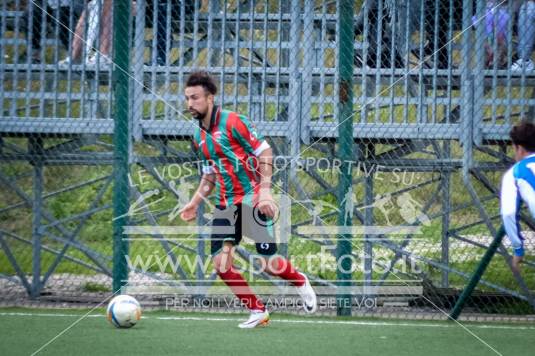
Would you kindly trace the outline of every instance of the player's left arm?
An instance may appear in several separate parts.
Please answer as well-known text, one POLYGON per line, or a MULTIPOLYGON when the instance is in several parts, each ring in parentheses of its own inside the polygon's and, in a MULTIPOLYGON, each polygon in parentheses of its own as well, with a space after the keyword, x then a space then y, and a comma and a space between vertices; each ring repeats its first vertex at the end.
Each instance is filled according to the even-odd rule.
POLYGON ((257 157, 258 167, 258 171, 260 175, 260 190, 258 204, 259 211, 271 218, 275 216, 277 210, 271 192, 271 184, 273 168, 273 153, 269 144, 256 130, 247 118, 243 116, 239 116, 234 123, 233 128, 233 135, 240 143, 244 148, 247 153, 252 154, 257 157))
POLYGON ((273 158, 272 149, 268 148, 261 153, 258 157, 258 160, 260 179, 259 208, 260 212, 272 218, 276 215, 277 209, 276 205, 273 198, 271 194, 271 183, 273 167, 273 158))
POLYGON ((253 124, 246 117, 242 116, 234 116, 232 124, 232 133, 233 137, 237 140, 247 153, 251 154, 257 157, 259 157, 265 150, 270 149, 270 145, 264 138, 261 134, 259 134, 253 124))

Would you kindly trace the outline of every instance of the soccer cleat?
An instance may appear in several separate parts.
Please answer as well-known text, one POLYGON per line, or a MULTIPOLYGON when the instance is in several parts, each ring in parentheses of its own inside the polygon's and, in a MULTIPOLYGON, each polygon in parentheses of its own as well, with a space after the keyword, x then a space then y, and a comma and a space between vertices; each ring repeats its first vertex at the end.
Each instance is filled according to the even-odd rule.
POLYGON ((535 66, 531 59, 526 60, 520 59, 519 59, 511 66, 511 70, 516 72, 529 71, 533 71, 535 68, 535 66))
POLYGON ((107 56, 103 55, 98 56, 95 54, 86 59, 86 66, 91 67, 95 67, 98 65, 102 68, 108 68, 110 67, 112 63, 111 59, 107 56))
POLYGON ((69 57, 64 58, 64 59, 59 61, 58 64, 60 66, 67 66, 73 62, 71 59, 71 57, 67 56, 69 57))
POLYGON ((269 322, 269 313, 267 310, 263 311, 259 310, 252 310, 250 316, 248 320, 244 322, 239 324, 239 328, 253 328, 258 327, 267 326, 269 322))
POLYGON ((303 300, 303 307, 307 313, 314 313, 317 309, 317 300, 316 295, 306 275, 302 273, 299 273, 305 278, 305 284, 302 286, 297 288, 299 294, 303 300))

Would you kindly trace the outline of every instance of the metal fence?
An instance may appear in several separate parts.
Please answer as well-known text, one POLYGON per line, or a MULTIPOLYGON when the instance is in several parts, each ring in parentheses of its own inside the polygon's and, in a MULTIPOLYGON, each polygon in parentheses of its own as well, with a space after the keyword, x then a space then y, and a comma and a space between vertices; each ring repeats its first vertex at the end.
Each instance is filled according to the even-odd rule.
MULTIPOLYGON (((175 214, 187 201, 200 178, 190 140, 197 123, 184 111, 184 81, 193 70, 207 70, 219 82, 218 104, 248 116, 275 149, 274 190, 289 199, 288 222, 291 238, 279 249, 307 274, 324 297, 340 295, 340 278, 350 277, 346 285, 365 299, 353 298, 353 312, 368 315, 383 313, 445 317, 500 225, 498 193, 502 173, 512 164, 507 133, 516 121, 535 118, 535 73, 530 65, 531 48, 525 42, 531 28, 529 2, 469 0, 285 1, 137 1, 128 12, 119 14, 112 0, 85 2, 3 0, 1 5, 0 88, 0 178, 2 197, 0 205, 0 294, 2 303, 15 304, 31 299, 40 305, 54 300, 100 301, 112 291, 113 261, 122 255, 113 250, 113 240, 128 248, 128 292, 159 304, 171 295, 206 296, 206 289, 196 287, 218 285, 210 266, 207 235, 191 233, 175 214), (341 274, 341 249, 350 257, 352 270, 341 274), (128 167, 128 184, 118 185, 122 167, 128 167), (117 98, 117 86, 127 76, 127 88, 117 98), (127 122, 119 122, 117 103, 127 118, 127 122), (139 233, 141 226, 155 226, 151 233, 139 233), (122 133, 124 148, 116 147, 122 133), (130 197, 122 206, 120 196, 130 197), (363 307, 358 300, 372 301, 363 307)), ((510 246, 506 238, 469 303, 472 312, 492 315, 533 314, 534 252, 533 218, 523 214, 528 258, 521 275, 513 275, 510 268, 510 246)), ((283 294, 285 283, 249 271, 247 262, 241 267, 261 286, 265 281, 276 295, 283 294)), ((248 262, 253 246, 243 243, 237 251, 248 262)), ((210 204, 206 204, 198 222, 202 227, 210 216, 210 204)), ((328 314, 333 309, 325 299, 322 310, 328 314)))

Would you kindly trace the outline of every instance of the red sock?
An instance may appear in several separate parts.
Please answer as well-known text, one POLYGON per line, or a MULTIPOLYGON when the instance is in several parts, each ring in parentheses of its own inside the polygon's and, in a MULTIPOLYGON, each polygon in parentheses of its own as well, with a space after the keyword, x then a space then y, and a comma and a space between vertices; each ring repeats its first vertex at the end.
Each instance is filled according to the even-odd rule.
POLYGON ((240 300, 244 304, 251 310, 260 310, 264 311, 265 307, 263 303, 257 298, 250 288, 246 280, 242 276, 241 274, 236 272, 231 268, 230 270, 223 272, 218 271, 218 274, 221 278, 226 284, 240 300))
POLYGON ((289 281, 295 286, 300 287, 305 284, 305 279, 302 274, 295 270, 291 264, 289 260, 279 257, 274 260, 270 260, 269 263, 271 263, 273 268, 273 274, 285 280, 289 281))

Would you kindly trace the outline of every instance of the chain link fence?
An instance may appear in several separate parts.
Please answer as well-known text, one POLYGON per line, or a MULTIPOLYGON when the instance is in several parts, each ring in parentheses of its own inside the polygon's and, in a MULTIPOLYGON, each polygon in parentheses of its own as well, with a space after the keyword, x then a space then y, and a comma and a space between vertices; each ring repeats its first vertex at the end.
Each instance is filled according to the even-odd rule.
MULTIPOLYGON (((179 219, 177 211, 188 202, 199 182, 199 159, 191 145, 197 123, 185 109, 184 83, 189 74, 200 69, 209 72, 219 84, 218 105, 249 117, 274 150, 273 190, 288 204, 281 215, 279 235, 289 232, 288 243, 278 247, 298 268, 309 275, 319 295, 321 313, 351 312, 362 315, 445 318, 500 226, 499 195, 502 174, 513 164, 508 134, 514 123, 535 118, 535 74, 528 37, 534 33, 532 2, 468 0, 274 1, 159 1, 139 0, 122 8, 111 0, 75 1, 1 1, 0 96, 2 101, 0 149, 0 298, 3 305, 101 302, 113 292, 113 279, 147 306, 193 309, 191 300, 205 300, 223 290, 211 265, 208 234, 201 228, 209 224, 215 200, 207 200, 199 212, 197 231, 179 219), (120 281, 121 263, 128 271, 120 281)), ((521 274, 511 273, 511 247, 506 238, 466 307, 466 315, 512 318, 534 314, 534 222, 527 211, 522 216, 527 257, 521 274)), ((283 296, 288 285, 254 269, 254 244, 245 241, 238 249, 238 265, 264 298, 283 296)), ((273 306, 286 311, 298 310, 294 301, 273 306)), ((207 306, 225 308, 220 299, 211 299, 207 306)))

